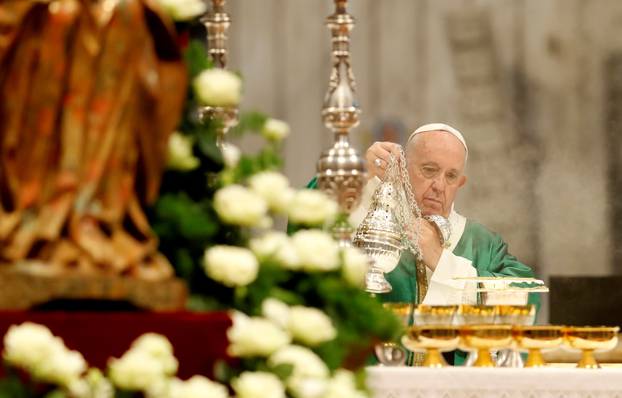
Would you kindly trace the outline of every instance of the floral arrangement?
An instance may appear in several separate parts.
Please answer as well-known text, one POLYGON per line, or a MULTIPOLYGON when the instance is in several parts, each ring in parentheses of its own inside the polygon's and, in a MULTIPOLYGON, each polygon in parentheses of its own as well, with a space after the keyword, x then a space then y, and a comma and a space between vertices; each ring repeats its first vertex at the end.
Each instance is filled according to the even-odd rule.
MULTIPOLYGON (((237 359, 233 367, 223 363, 216 371, 216 379, 229 386, 238 398, 283 398, 287 396, 302 398, 363 397, 365 392, 361 369, 376 342, 393 339, 401 333, 401 322, 362 289, 368 262, 367 256, 356 248, 341 249, 327 230, 339 215, 336 203, 319 191, 292 188, 285 176, 278 171, 282 164, 280 153, 283 140, 290 132, 286 123, 255 112, 241 114, 239 123, 230 133, 234 138, 250 132, 263 136, 265 144, 256 154, 245 154, 228 142, 222 152, 216 145, 216 133, 220 120, 203 121, 196 115, 199 106, 237 106, 242 96, 242 79, 232 72, 212 67, 202 43, 191 41, 185 47, 185 57, 190 79, 183 119, 169 141, 168 169, 164 173, 160 196, 150 214, 150 221, 160 240, 160 249, 175 267, 177 275, 187 280, 191 293, 188 309, 199 311, 224 310, 232 312, 233 326, 228 330, 229 354, 237 359), (274 221, 286 218, 295 231, 291 236, 273 229, 274 221)), ((170 344, 159 335, 142 336, 123 357, 111 360, 106 379, 99 370, 89 370, 80 354, 66 349, 60 340, 38 326, 26 324, 10 330, 5 339, 5 361, 27 372, 33 379, 60 386, 54 393, 78 397, 108 397, 107 392, 116 391, 116 396, 138 393, 160 397, 226 397, 230 392, 221 385, 198 376, 184 382, 174 378, 177 366, 170 344), (34 342, 32 354, 22 352, 25 341, 34 342), (49 363, 62 362, 66 364, 46 371, 49 363)), ((158 0, 161 5, 176 21, 180 32, 192 24, 193 18, 206 10, 202 0, 158 0)), ((6 382, 15 386, 18 378, 12 377, 6 382)))
MULTIPOLYGON (((185 381, 176 377, 178 362, 174 355, 171 343, 162 335, 150 333, 140 336, 120 358, 110 358, 106 372, 90 367, 80 353, 68 349, 60 338, 53 335, 47 326, 26 322, 11 327, 4 337, 4 350, 2 354, 9 375, 0 382, 0 396, 15 398, 45 397, 50 398, 127 398, 137 396, 149 398, 230 398, 230 390, 224 385, 197 374, 185 381)), ((294 370, 287 388, 293 385, 303 391, 310 392, 323 391, 322 396, 328 398, 361 398, 365 395, 358 390, 352 372, 339 369, 331 378, 321 360, 303 348, 293 346, 273 356, 273 362, 283 364, 293 364, 294 370)), ((240 374, 230 385, 234 395, 241 398, 286 397, 286 388, 277 375, 264 371, 246 372, 240 374)))
POLYGON ((148 398, 229 398, 229 392, 226 386, 210 380, 203 376, 197 375, 183 381, 176 377, 178 362, 174 355, 171 343, 163 336, 152 333, 144 334, 134 341, 128 351, 119 358, 110 358, 106 373, 96 368, 89 368, 87 363, 80 353, 68 349, 60 338, 53 335, 49 329, 42 325, 27 322, 10 328, 4 337, 4 349, 3 356, 9 376, 0 381, 0 396, 15 398, 45 397, 50 398, 116 398, 131 397, 139 394, 148 398))

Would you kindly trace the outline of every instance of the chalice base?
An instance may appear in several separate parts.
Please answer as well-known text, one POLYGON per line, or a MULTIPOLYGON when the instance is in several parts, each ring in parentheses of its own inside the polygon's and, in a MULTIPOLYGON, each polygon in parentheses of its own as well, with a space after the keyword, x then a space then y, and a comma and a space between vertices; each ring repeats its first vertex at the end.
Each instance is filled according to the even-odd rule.
POLYGON ((592 369, 596 369, 601 368, 601 367, 596 360, 594 356, 594 351, 592 350, 584 350, 586 349, 582 350, 582 356, 580 360, 577 365, 577 368, 592 369))
POLYGON ((422 367, 436 368, 440 368, 448 366, 446 362, 438 349, 432 348, 427 348, 425 358, 422 364, 422 367))
POLYGON ((477 358, 473 365, 475 367, 495 367, 495 364, 491 356, 490 350, 486 348, 487 349, 478 349, 477 356, 477 358))
POLYGON ((543 357, 541 352, 540 349, 529 349, 529 354, 527 360, 524 366, 530 368, 534 367, 536 368, 540 367, 544 367, 546 364, 543 357))

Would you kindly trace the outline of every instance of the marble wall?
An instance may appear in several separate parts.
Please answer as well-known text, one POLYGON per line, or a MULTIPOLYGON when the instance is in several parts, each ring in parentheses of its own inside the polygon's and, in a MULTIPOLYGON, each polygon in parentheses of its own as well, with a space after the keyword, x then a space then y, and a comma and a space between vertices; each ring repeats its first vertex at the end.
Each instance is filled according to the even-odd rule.
MULTIPOLYGON (((469 182, 456 203, 459 211, 501 233, 509 243, 511 252, 537 269, 539 275, 605 275, 622 271, 622 252, 618 247, 622 224, 622 175, 622 110, 622 1, 612 0, 350 0, 350 11, 357 20, 352 43, 353 63, 363 115, 361 124, 352 136, 362 152, 377 134, 379 122, 390 121, 402 123, 406 132, 425 122, 444 121, 463 130, 471 150, 468 168, 469 182)), ((229 8, 232 16, 231 67, 242 71, 245 81, 244 108, 261 110, 291 123, 293 133, 286 146, 286 174, 300 187, 313 175, 318 154, 331 143, 331 136, 321 123, 320 110, 327 85, 330 62, 329 34, 322 21, 332 12, 332 2, 325 0, 229 0, 229 8)))

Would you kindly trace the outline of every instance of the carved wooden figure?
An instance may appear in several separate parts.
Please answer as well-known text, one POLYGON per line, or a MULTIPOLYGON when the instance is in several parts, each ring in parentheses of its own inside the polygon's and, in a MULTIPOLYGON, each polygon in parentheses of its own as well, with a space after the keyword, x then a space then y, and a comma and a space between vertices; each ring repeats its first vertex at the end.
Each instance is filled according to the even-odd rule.
POLYGON ((0 3, 0 207, 0 265, 49 274, 66 274, 72 271, 94 275, 128 275, 146 279, 160 280, 172 277, 172 267, 157 249, 157 242, 141 206, 156 198, 165 161, 168 136, 176 126, 185 99, 186 73, 171 21, 158 13, 151 0, 19 0, 0 3))

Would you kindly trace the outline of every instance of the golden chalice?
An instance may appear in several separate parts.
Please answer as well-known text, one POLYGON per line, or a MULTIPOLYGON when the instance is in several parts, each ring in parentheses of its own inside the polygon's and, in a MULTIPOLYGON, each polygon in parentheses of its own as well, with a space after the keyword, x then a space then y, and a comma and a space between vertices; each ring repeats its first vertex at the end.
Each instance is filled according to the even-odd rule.
MULTIPOLYGON (((525 325, 531 325, 535 322, 536 310, 535 305, 530 304, 516 305, 517 304, 511 305, 501 304, 497 306, 497 317, 495 323, 500 324, 504 324, 516 326, 525 325)), ((497 365, 501 367, 507 367, 520 368, 524 366, 523 361, 517 348, 515 340, 513 340, 509 349, 499 351, 497 359, 497 365)))
POLYGON ((402 340, 403 345, 410 350, 414 352, 418 352, 425 351, 425 355, 421 366, 426 367, 438 368, 448 366, 440 352, 453 350, 457 347, 459 340, 459 332, 456 327, 448 325, 431 325, 427 326, 412 326, 402 340))
POLYGON ((383 307, 388 310, 392 312, 394 315, 398 317, 404 326, 408 326, 412 312, 413 306, 411 303, 405 302, 386 302, 388 303, 383 303, 383 307))
POLYGON ((552 349, 561 345, 564 339, 564 330, 562 326, 557 326, 542 325, 538 326, 515 326, 513 330, 515 340, 521 349, 528 350, 529 355, 524 367, 542 367, 546 365, 541 352, 542 349, 552 349))
POLYGON ((527 304, 525 305, 497 305, 497 314, 496 323, 500 324, 519 325, 530 325, 534 323, 536 312, 535 304, 527 304))
POLYGON ((458 307, 457 305, 443 305, 439 306, 433 305, 428 305, 418 304, 413 311, 413 322, 415 326, 434 325, 442 325, 447 326, 452 325, 454 316, 456 314, 458 307))
POLYGON ((594 356, 594 351, 607 351, 612 349, 617 345, 618 337, 619 327, 609 327, 605 326, 595 327, 586 326, 584 327, 568 327, 564 329, 565 339, 566 344, 571 347, 582 351, 582 356, 577 365, 578 368, 584 368, 595 369, 600 367, 594 356))
POLYGON ((497 307, 492 305, 474 305, 464 304, 459 306, 456 315, 456 323, 460 325, 486 324, 490 324, 494 323, 497 311, 497 307))
POLYGON ((501 349, 509 347, 512 342, 512 327, 509 325, 502 325, 488 324, 486 325, 469 325, 463 326, 460 330, 460 335, 462 343, 468 349, 473 349, 477 350, 477 358, 473 366, 476 367, 494 367, 495 365, 490 354, 490 350, 495 349, 501 349))
MULTIPOLYGON (((489 324, 493 324, 497 313, 497 306, 491 305, 464 304, 459 306, 455 318, 455 323, 461 326, 466 325, 489 324)), ((474 364, 477 358, 477 351, 471 350, 460 342, 458 348, 469 353, 463 366, 471 367, 474 364)))

